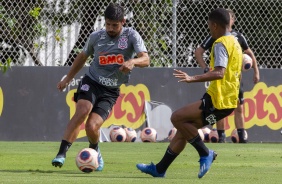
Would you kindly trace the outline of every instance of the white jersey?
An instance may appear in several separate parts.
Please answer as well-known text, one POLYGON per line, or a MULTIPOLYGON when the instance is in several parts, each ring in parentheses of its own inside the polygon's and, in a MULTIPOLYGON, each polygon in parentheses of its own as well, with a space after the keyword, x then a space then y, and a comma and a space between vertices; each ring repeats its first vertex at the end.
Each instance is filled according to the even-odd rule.
POLYGON ((89 56, 94 54, 94 58, 86 74, 93 80, 104 86, 111 88, 118 88, 122 83, 127 83, 129 79, 130 73, 125 74, 119 71, 119 67, 125 62, 133 58, 135 54, 142 52, 148 52, 145 46, 143 40, 137 31, 132 28, 123 27, 120 35, 113 38, 108 35, 105 29, 98 31, 92 33, 89 37, 83 49, 83 51, 89 56))

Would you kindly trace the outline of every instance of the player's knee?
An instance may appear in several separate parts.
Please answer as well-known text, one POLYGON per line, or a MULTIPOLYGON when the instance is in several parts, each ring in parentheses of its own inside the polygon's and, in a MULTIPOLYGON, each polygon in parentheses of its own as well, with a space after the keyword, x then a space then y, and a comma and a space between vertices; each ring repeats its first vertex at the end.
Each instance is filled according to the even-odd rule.
POLYGON ((87 108, 78 108, 80 109, 76 111, 76 114, 80 117, 85 119, 89 114, 90 110, 87 108))
POLYGON ((175 112, 173 113, 172 114, 170 119, 172 123, 174 126, 174 127, 178 127, 178 116, 175 112))
POLYGON ((85 131, 90 133, 91 132, 95 133, 99 132, 100 126, 98 123, 93 122, 89 123, 87 122, 85 125, 85 131))

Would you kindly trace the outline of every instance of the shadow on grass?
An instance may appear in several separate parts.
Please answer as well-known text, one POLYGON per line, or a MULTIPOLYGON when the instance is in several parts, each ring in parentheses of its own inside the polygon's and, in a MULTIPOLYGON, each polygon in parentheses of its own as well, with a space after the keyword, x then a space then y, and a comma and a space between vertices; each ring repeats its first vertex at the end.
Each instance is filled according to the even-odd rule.
POLYGON ((31 170, 0 170, 0 172, 16 173, 52 173, 67 174, 79 174, 79 173, 71 171, 57 171, 45 170, 41 170, 37 169, 35 170, 29 169, 31 170))
POLYGON ((31 170, 0 170, 0 173, 13 173, 17 174, 22 173, 28 173, 33 174, 37 173, 44 174, 48 174, 69 175, 66 177, 79 177, 83 178, 87 177, 106 178, 113 178, 117 179, 121 178, 133 178, 137 179, 148 178, 148 176, 144 175, 144 177, 143 177, 133 174, 130 176, 124 176, 126 175, 119 176, 112 174, 114 173, 102 172, 96 172, 86 173, 74 171, 59 171, 45 170, 41 170, 37 169, 35 170, 29 169, 31 170))

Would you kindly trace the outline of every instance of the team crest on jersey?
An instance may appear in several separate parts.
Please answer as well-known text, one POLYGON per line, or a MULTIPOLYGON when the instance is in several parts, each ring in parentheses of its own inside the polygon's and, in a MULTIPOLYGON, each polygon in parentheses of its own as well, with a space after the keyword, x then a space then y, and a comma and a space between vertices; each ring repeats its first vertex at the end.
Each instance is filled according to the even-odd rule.
POLYGON ((123 49, 127 48, 128 46, 127 41, 129 40, 125 37, 121 37, 120 39, 119 37, 118 44, 118 48, 123 49))
POLYGON ((89 91, 89 87, 90 89, 89 85, 85 84, 83 84, 80 89, 83 91, 89 91))

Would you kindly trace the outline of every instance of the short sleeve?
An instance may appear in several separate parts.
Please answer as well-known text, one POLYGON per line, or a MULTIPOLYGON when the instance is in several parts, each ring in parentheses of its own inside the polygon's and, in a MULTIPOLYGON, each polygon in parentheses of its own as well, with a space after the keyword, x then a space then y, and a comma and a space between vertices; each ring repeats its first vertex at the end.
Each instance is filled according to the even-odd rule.
POLYGON ((226 49, 222 43, 218 43, 214 45, 214 63, 215 61, 214 66, 217 67, 215 66, 220 66, 226 68, 228 63, 228 54, 226 49))
POLYGON ((139 33, 136 31, 134 29, 130 35, 130 39, 132 42, 134 49, 135 53, 146 52, 147 52, 147 50, 143 40, 139 33))
POLYGON ((95 33, 92 33, 88 38, 84 46, 83 51, 87 56, 89 56, 94 54, 94 50, 95 38, 96 37, 95 33))
POLYGON ((206 37, 206 38, 200 45, 204 50, 208 50, 208 49, 212 48, 212 46, 215 40, 210 36, 206 37))
POLYGON ((243 34, 241 34, 238 36, 239 42, 243 50, 244 51, 248 49, 249 47, 246 39, 243 34))

